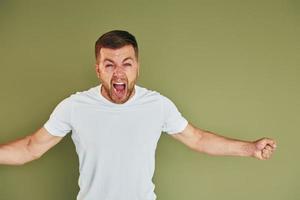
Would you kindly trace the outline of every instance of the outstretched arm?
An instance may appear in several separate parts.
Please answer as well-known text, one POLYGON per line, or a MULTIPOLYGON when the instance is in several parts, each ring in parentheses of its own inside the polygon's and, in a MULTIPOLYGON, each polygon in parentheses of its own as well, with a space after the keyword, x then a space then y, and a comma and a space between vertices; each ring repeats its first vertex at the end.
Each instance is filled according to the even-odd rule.
POLYGON ((269 159, 276 148, 276 143, 273 139, 265 138, 260 139, 256 141, 245 141, 227 138, 208 131, 202 130, 197 128, 190 124, 188 124, 186 128, 180 133, 172 135, 173 137, 186 145, 192 149, 196 151, 206 153, 210 155, 231 156, 243 156, 254 157, 258 159, 263 160, 269 159))
POLYGON ((52 136, 50 133, 49 135, 48 131, 43 127, 37 131, 33 134, 25 137, 21 139, 17 140, 4 144, 0 145, 0 164, 11 165, 22 165, 33 160, 40 158, 43 154, 60 141, 61 141, 62 137, 52 136))

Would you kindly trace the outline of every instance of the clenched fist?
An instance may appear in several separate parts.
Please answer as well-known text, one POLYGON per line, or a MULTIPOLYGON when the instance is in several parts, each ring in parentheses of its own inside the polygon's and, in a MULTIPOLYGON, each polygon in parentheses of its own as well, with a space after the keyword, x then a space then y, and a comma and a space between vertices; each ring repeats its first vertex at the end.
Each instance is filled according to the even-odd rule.
POLYGON ((253 154, 253 158, 254 157, 261 160, 266 160, 270 158, 275 150, 277 146, 275 140, 268 138, 263 138, 254 142, 254 146, 255 146, 253 154))

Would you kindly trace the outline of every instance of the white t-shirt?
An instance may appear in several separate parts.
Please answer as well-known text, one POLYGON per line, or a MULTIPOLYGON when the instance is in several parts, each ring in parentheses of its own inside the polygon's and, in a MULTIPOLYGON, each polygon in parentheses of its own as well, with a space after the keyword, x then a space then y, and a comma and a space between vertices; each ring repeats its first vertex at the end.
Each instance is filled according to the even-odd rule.
POLYGON ((162 131, 171 134, 178 133, 184 130, 188 123, 182 116, 175 106, 169 99, 154 91, 135 85, 135 93, 128 101, 123 104, 114 104, 102 96, 100 90, 101 84, 86 91, 76 93, 65 99, 59 103, 44 126, 51 135, 64 137, 68 132, 72 131, 72 139, 75 145, 79 160, 80 177, 78 182, 80 189, 76 200, 155 200, 154 185, 152 181, 155 167, 155 150, 162 131))

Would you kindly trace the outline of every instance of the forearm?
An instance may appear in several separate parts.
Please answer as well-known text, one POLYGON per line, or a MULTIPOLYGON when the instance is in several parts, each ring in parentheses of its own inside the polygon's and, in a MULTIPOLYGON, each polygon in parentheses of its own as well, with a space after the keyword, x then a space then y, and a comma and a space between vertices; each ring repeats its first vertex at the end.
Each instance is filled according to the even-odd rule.
POLYGON ((33 156, 29 150, 28 146, 30 143, 30 136, 27 136, 27 137, 11 142, 4 144, 0 145, 0 164, 9 165, 21 165, 33 160, 36 159, 35 156, 33 156))
POLYGON ((210 155, 229 156, 253 156, 253 154, 255 150, 255 144, 252 142, 244 141, 233 139, 227 138, 208 131, 196 130, 200 132, 201 136, 201 137, 198 141, 196 146, 196 150, 200 152, 206 153, 210 155))

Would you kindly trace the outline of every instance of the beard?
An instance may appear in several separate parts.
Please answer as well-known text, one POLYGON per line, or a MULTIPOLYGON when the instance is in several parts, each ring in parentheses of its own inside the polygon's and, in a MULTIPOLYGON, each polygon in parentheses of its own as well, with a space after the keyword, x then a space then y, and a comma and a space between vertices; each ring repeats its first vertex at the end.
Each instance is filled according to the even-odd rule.
POLYGON ((136 81, 129 83, 127 78, 122 78, 124 79, 112 79, 110 83, 111 84, 105 84, 103 81, 102 86, 103 86, 101 89, 102 94, 110 101, 117 104, 122 104, 128 101, 130 97, 131 97, 134 95, 135 91, 135 85, 136 81))

